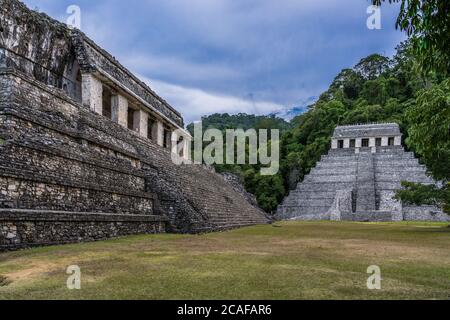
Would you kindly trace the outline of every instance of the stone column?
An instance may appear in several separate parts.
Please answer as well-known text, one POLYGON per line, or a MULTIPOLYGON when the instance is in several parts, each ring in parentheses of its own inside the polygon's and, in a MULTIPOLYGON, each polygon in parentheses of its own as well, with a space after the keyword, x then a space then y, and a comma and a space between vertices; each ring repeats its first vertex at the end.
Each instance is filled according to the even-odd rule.
POLYGON ((338 141, 336 139, 332 139, 332 149, 337 149, 338 147, 338 141))
POLYGON ((362 146, 362 140, 361 138, 357 138, 355 142, 356 148, 361 148, 362 146))
POLYGON ((346 149, 350 148, 350 139, 344 139, 344 148, 346 149))
POLYGON ((154 129, 153 127, 154 132, 153 136, 155 137, 155 141, 159 146, 163 146, 164 144, 164 126, 162 122, 158 120, 157 120, 154 125, 154 129))
POLYGON ((388 146, 388 137, 382 137, 382 147, 384 147, 388 146))
POLYGON ((102 103, 103 86, 101 82, 91 74, 82 74, 82 104, 98 114, 102 115, 103 112, 102 103))
POLYGON ((126 128, 128 127, 128 100, 124 97, 121 95, 114 95, 116 96, 112 96, 112 104, 111 102, 112 110, 112 120, 126 128))
POLYGON ((369 138, 369 147, 373 148, 374 147, 376 146, 376 138, 369 138))
POLYGON ((174 130, 171 135, 171 149, 172 153, 174 153, 178 155, 178 140, 179 136, 178 135, 174 130))
POLYGON ((184 159, 189 160, 190 156, 190 149, 189 147, 191 142, 190 138, 186 137, 185 137, 184 141, 183 156, 184 159))
POLYGON ((394 141, 394 145, 397 146, 401 146, 401 136, 396 136, 394 141))
POLYGON ((148 114, 142 110, 138 110, 134 112, 133 130, 139 133, 141 137, 147 138, 148 136, 148 114))

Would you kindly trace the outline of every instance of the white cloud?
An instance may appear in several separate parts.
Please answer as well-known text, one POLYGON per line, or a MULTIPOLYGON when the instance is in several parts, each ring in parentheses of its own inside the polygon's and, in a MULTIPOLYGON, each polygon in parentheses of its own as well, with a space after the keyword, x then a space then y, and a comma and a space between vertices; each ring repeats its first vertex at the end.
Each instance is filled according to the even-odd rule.
POLYGON ((172 56, 157 56, 147 52, 146 54, 134 55, 124 58, 123 64, 128 66, 130 69, 139 71, 139 73, 151 74, 156 77, 170 77, 182 82, 187 81, 196 81, 203 80, 214 81, 235 80, 241 76, 240 72, 229 67, 216 64, 195 63, 172 56))
POLYGON ((263 101, 254 101, 237 97, 211 93, 198 89, 179 86, 156 80, 150 79, 140 76, 141 79, 145 82, 161 96, 165 99, 175 108, 181 112, 187 124, 201 119, 202 116, 218 113, 228 113, 232 114, 241 113, 246 113, 260 115, 269 114, 275 112, 282 112, 289 108, 279 104, 263 101))
MULTIPOLYGON (((281 1, 265 0, 234 1, 230 0, 133 0, 129 1, 113 0, 78 0, 77 4, 82 8, 82 30, 134 72, 160 81, 150 81, 155 90, 184 114, 187 122, 215 112, 242 112, 264 114, 276 112, 287 118, 291 117, 290 108, 306 106, 325 90, 341 69, 350 67, 369 54, 376 52, 390 54, 393 47, 405 37, 393 28, 400 4, 383 7, 383 29, 375 32, 366 28, 366 9, 370 1, 352 0, 285 0, 281 1)), ((67 17, 66 10, 73 0, 23 0, 32 7, 39 5, 42 10, 64 21, 67 17)))

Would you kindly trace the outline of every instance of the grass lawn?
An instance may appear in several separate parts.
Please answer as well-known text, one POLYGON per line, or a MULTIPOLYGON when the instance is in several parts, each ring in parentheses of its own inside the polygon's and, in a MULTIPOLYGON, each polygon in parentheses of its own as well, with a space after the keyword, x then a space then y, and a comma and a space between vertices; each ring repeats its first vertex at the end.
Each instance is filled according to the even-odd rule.
POLYGON ((447 224, 431 223, 343 223, 321 222, 284 222, 273 225, 250 227, 227 232, 202 235, 161 235, 135 236, 101 242, 41 248, 16 252, 0 253, 0 293, 0 299, 450 299, 450 229, 447 224), (82 269, 81 290, 67 290, 65 269, 70 265, 78 265, 82 269), (382 290, 368 290, 365 284, 369 275, 365 272, 370 265, 377 265, 382 269, 382 290))

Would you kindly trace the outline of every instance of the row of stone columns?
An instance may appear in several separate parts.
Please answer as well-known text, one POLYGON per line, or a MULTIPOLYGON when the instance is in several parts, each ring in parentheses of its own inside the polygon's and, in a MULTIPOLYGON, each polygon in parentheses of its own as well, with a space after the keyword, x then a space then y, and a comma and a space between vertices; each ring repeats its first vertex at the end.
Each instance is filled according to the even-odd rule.
MULTIPOLYGON (((183 137, 183 141, 181 148, 177 147, 180 137, 175 131, 168 134, 162 121, 158 120, 150 121, 150 115, 142 109, 133 109, 133 125, 132 130, 136 132, 141 136, 145 138, 151 138, 156 143, 161 146, 165 146, 169 149, 178 154, 182 153, 182 157, 188 159, 188 145, 189 141, 188 137, 183 137), (148 136, 150 132, 151 137, 148 136)), ((82 74, 82 101, 83 105, 87 106, 93 111, 99 114, 103 114, 103 83, 91 74, 82 74)), ((113 93, 111 100, 111 120, 125 127, 128 127, 128 115, 130 107, 129 102, 124 96, 118 93, 113 93)))
MULTIPOLYGON (((343 141, 343 148, 346 149, 350 148, 350 142, 351 140, 355 140, 355 144, 354 148, 362 148, 362 143, 363 139, 368 139, 369 141, 369 147, 371 148, 376 147, 376 141, 377 137, 372 137, 368 138, 358 138, 352 139, 348 138, 340 139, 333 139, 332 142, 332 149, 338 149, 339 147, 339 141, 343 141)), ((394 137, 381 137, 381 145, 382 147, 389 146, 389 138, 393 138, 394 140, 394 146, 401 146, 401 136, 396 136, 394 137)))

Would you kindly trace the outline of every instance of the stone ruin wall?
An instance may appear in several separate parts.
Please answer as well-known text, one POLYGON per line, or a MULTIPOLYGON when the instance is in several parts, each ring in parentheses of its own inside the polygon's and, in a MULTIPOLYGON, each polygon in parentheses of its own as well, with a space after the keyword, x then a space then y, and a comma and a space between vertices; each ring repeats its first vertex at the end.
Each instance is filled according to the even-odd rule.
POLYGON ((66 72, 67 68, 76 61, 74 47, 70 40, 71 34, 70 30, 62 24, 43 14, 28 10, 20 1, 0 0, 0 66, 7 66, 12 67, 37 80, 55 87, 62 87, 62 77, 66 72), (16 59, 17 56, 23 57, 20 59, 16 59))
MULTIPOLYGON (((17 0, 2 0, 0 46, 9 48, 0 50, 0 250, 40 245, 96 240, 131 234, 165 232, 205 232, 269 222, 264 214, 252 205, 219 175, 201 166, 172 164, 171 150, 161 147, 161 141, 153 141, 117 122, 111 121, 82 103, 78 97, 64 87, 65 77, 58 76, 72 67, 76 58, 83 73, 102 67, 130 90, 134 88, 137 97, 174 123, 182 124, 182 118, 150 89, 133 77, 109 55, 104 55, 102 65, 93 67, 91 58, 76 52, 81 48, 67 28, 47 17, 30 11, 17 0)), ((89 40, 86 45, 93 47, 100 53, 105 53, 89 40)))
POLYGON ((137 168, 138 161, 135 156, 131 157, 126 151, 122 154, 107 148, 87 134, 78 131, 83 122, 76 106, 63 99, 63 95, 55 90, 48 90, 39 83, 23 78, 12 72, 6 72, 1 75, 1 87, 8 86, 11 93, 9 102, 1 101, 0 112, 0 136, 2 140, 0 148, 0 248, 12 248, 38 244, 66 243, 75 241, 103 239, 112 236, 132 234, 143 231, 147 233, 164 231, 167 218, 156 214, 155 209, 156 196, 146 191, 145 177, 137 168))

